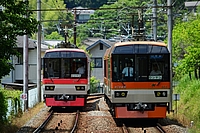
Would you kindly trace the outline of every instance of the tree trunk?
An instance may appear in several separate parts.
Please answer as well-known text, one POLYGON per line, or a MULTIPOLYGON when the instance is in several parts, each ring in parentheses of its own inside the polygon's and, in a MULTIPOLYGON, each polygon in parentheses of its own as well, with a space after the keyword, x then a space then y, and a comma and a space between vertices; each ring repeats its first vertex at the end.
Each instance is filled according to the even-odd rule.
POLYGON ((198 80, 200 77, 200 67, 198 67, 198 80))
POLYGON ((190 81, 192 79, 191 76, 191 72, 189 72, 190 81))
POLYGON ((196 68, 195 71, 195 78, 198 79, 198 73, 197 75, 198 72, 196 68))

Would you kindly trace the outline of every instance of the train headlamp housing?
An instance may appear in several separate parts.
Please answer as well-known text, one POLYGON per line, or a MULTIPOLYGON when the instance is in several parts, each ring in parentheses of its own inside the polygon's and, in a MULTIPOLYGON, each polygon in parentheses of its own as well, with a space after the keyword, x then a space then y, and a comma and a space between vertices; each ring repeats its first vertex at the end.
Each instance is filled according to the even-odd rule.
POLYGON ((78 91, 85 91, 85 86, 75 86, 77 92, 78 91))
POLYGON ((155 97, 167 97, 167 91, 154 91, 155 97))
POLYGON ((45 86, 45 90, 54 91, 55 87, 56 86, 45 86))
POLYGON ((126 97, 127 96, 127 92, 129 91, 115 91, 114 93, 114 97, 126 97))

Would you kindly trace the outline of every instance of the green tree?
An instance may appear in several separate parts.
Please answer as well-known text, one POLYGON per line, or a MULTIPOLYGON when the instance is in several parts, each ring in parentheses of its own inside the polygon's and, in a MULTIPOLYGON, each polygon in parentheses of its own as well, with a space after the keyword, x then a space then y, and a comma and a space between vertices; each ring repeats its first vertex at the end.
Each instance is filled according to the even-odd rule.
POLYGON ((181 76, 188 73, 191 75, 192 72, 194 72, 196 78, 200 78, 200 59, 200 52, 199 54, 200 48, 200 31, 198 30, 200 27, 200 16, 197 15, 195 19, 193 18, 195 17, 190 17, 193 19, 186 22, 181 22, 176 25, 175 25, 172 35, 173 33, 173 39, 172 37, 173 43, 173 62, 178 62, 178 67, 176 68, 176 72, 181 74, 179 75, 181 76))
POLYGON ((4 8, 5 9, 1 12, 0 13, 0 44, 1 48, 0 57, 0 79, 4 76, 9 74, 9 73, 13 67, 11 63, 10 62, 10 57, 13 55, 17 55, 18 53, 16 49, 15 50, 17 36, 28 35, 30 35, 34 33, 37 29, 37 22, 34 18, 30 17, 23 17, 26 16, 30 16, 31 12, 26 9, 28 9, 27 4, 28 6, 28 2, 23 2, 20 0, 9 0, 3 1, 1 0, 0 3, 4 8))
MULTIPOLYGON (((93 15, 91 15, 91 19, 83 26, 79 26, 80 30, 79 30, 78 34, 81 38, 92 37, 97 37, 108 38, 119 35, 128 35, 132 34, 132 32, 131 27, 136 28, 138 28, 139 18, 138 14, 141 14, 140 19, 144 18, 143 19, 143 28, 145 25, 145 32, 148 34, 152 33, 152 8, 144 8, 153 3, 151 3, 147 0, 117 0, 119 1, 112 3, 114 4, 105 4, 97 9, 93 15), (129 31, 127 31, 128 27, 129 25, 129 31), (137 7, 141 7, 142 8, 137 8, 137 7)), ((157 27, 158 31, 158 35, 164 35, 167 31, 167 14, 166 9, 160 8, 157 9, 158 13, 157 15, 158 20, 157 21, 159 26, 157 27)), ((158 0, 158 4, 163 4, 161 0, 158 0)))
POLYGON ((45 38, 48 40, 64 40, 64 38, 59 34, 57 33, 59 32, 54 31, 56 32, 52 32, 50 35, 46 35, 45 38))

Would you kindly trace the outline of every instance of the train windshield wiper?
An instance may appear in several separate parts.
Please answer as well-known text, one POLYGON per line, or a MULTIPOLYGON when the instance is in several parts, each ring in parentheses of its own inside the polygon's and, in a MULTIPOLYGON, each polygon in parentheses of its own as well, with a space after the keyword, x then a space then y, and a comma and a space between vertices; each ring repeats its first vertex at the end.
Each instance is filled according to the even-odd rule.
POLYGON ((124 81, 123 83, 123 79, 120 80, 123 86, 125 86, 124 81))

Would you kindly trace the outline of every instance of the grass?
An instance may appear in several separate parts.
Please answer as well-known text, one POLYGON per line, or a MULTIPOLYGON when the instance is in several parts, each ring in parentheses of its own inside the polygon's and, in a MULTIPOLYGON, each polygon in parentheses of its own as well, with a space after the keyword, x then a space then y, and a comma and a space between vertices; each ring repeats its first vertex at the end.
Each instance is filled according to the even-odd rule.
POLYGON ((25 112, 21 115, 16 116, 11 122, 12 123, 4 124, 0 124, 0 133, 15 133, 25 124, 34 116, 40 111, 40 109, 44 107, 45 106, 43 102, 41 102, 37 104, 34 108, 30 108, 25 112))
POLYGON ((184 76, 179 82, 178 86, 175 87, 173 91, 175 91, 172 93, 180 94, 180 101, 173 101, 173 108, 176 109, 176 103, 178 107, 175 111, 176 112, 174 117, 184 125, 189 128, 189 132, 192 133, 199 133, 200 131, 200 105, 199 107, 200 101, 200 80, 193 79, 191 80, 190 81, 189 76, 184 76))

